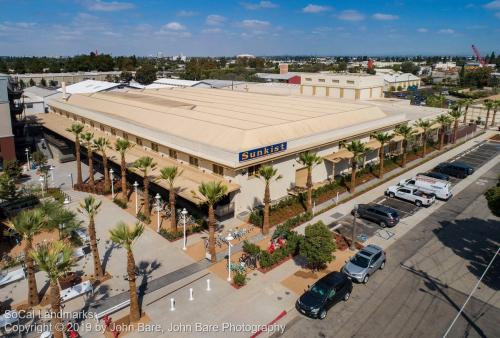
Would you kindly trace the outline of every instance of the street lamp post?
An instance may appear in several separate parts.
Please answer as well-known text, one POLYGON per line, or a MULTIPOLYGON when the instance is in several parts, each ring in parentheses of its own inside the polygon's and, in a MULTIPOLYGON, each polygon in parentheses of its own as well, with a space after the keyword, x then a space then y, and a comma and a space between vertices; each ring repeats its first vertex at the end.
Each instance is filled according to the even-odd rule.
POLYGON ((228 276, 227 281, 230 282, 231 282, 231 247, 233 246, 230 241, 231 241, 234 239, 230 232, 230 234, 225 238, 228 244, 228 276))
POLYGON ((51 165, 49 168, 49 170, 51 174, 51 179, 53 185, 54 183, 54 173, 55 167, 51 165))
POLYGON ((158 192, 155 196, 156 201, 157 213, 157 231, 159 234, 160 230, 160 201, 161 197, 158 192))
POLYGON ((109 171, 111 183, 112 195, 112 197, 113 201, 115 197, 114 192, 114 179, 113 174, 114 172, 112 168, 110 168, 109 171))
POLYGON ((135 200, 135 213, 137 216, 138 212, 138 185, 139 185, 137 181, 135 181, 133 185, 134 186, 135 200))
POLYGON ((184 207, 182 211, 181 212, 181 213, 183 217, 183 250, 184 250, 188 249, 186 247, 187 238, 186 237, 186 217, 188 213, 186 209, 184 207))
POLYGON ((39 180, 41 185, 42 197, 44 197, 44 177, 42 176, 40 176, 39 180))
POLYGON ((59 224, 59 240, 62 240, 62 233, 65 227, 65 224, 63 223, 61 224, 59 224))
POLYGON ((355 249, 355 245, 356 227, 356 219, 358 215, 358 204, 354 205, 353 214, 352 234, 352 239, 350 247, 350 250, 354 250, 355 249))
POLYGON ((27 148, 26 147, 25 152, 27 159, 28 172, 31 168, 30 163, 30 159, 29 148, 27 148))
POLYGON ((70 177, 71 183, 71 187, 73 188, 74 187, 73 176, 71 172, 68 176, 70 177))

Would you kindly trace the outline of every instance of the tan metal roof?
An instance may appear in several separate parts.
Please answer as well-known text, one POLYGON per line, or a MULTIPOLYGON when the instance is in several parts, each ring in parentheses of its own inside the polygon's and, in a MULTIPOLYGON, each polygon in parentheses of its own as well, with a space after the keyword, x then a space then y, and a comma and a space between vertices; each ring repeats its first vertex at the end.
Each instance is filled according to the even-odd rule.
POLYGON ((373 139, 368 142, 364 144, 368 149, 373 150, 379 149, 381 146, 381 142, 375 139, 373 139))
POLYGON ((404 137, 401 135, 396 134, 392 139, 391 141, 394 142, 400 142, 404 140, 404 137))
MULTIPOLYGON (((113 119, 162 133, 166 139, 170 136, 180 137, 191 142, 217 148, 235 153, 281 142, 295 140, 337 130, 349 128, 361 124, 373 124, 375 128, 380 128, 381 120, 389 117, 379 107, 354 103, 322 100, 306 97, 289 97, 261 94, 197 88, 173 88, 165 89, 119 92, 108 92, 89 94, 73 94, 66 101, 62 99, 51 101, 50 105, 75 113, 75 108, 98 113, 113 119)), ((393 120, 386 125, 395 124, 393 120)), ((127 130, 133 134, 135 130, 127 130)))
POLYGON ((348 150, 344 148, 335 153, 328 155, 324 157, 323 158, 328 161, 335 163, 338 163, 344 159, 350 159, 354 157, 354 154, 348 150))

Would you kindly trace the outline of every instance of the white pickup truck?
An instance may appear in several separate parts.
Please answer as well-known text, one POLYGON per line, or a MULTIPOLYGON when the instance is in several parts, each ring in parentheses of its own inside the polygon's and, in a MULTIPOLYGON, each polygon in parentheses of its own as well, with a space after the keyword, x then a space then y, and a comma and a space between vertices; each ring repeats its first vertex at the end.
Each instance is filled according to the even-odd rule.
POLYGON ((386 194, 393 198, 395 197, 412 202, 418 207, 423 206, 429 206, 435 202, 435 196, 431 194, 427 194, 415 188, 407 187, 399 185, 395 185, 397 186, 392 186, 387 189, 386 194))

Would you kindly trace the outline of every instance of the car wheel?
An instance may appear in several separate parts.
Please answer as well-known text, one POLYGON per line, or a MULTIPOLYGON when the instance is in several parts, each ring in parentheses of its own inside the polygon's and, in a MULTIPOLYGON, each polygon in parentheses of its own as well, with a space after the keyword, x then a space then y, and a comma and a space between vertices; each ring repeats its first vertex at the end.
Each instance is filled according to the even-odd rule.
POLYGON ((419 200, 417 200, 416 199, 415 204, 417 207, 421 207, 422 206, 422 202, 419 200))
POLYGON ((380 221, 379 225, 380 225, 381 228, 383 228, 387 227, 387 223, 384 221, 380 221))
POLYGON ((369 279, 369 275, 365 275, 365 277, 363 279, 363 283, 366 284, 367 283, 369 279))
POLYGON ((322 319, 326 318, 327 313, 325 309, 321 310, 321 311, 319 315, 319 318, 322 319))
POLYGON ((394 198, 395 198, 395 193, 391 192, 389 193, 389 197, 394 198))
POLYGON ((344 295, 343 300, 346 301, 350 298, 350 293, 348 292, 344 295))
POLYGON ((385 261, 383 261, 380 266, 380 270, 383 270, 385 266, 385 261))

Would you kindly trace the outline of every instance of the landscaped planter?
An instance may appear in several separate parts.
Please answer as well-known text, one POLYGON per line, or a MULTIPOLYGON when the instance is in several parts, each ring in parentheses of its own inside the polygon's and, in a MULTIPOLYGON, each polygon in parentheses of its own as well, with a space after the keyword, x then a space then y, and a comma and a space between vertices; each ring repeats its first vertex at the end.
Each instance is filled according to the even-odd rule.
POLYGON ((269 267, 264 268, 260 268, 260 266, 257 270, 264 274, 276 268, 285 263, 289 260, 293 258, 293 256, 288 256, 286 257, 280 261, 269 267))

